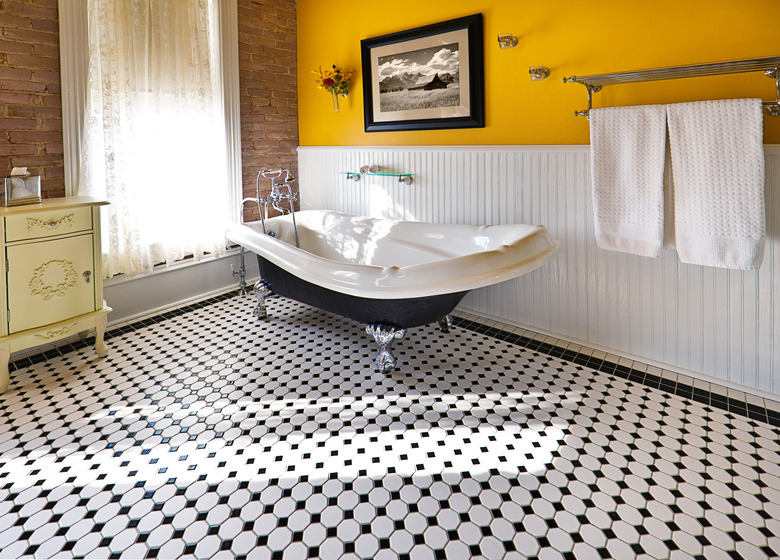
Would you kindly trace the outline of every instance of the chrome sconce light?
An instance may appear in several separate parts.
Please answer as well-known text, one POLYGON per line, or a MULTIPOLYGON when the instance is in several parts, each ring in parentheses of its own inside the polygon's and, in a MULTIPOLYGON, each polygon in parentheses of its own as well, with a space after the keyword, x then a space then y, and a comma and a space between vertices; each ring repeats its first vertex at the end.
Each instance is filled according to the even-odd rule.
POLYGON ((549 76, 549 68, 542 66, 538 66, 536 67, 529 67, 529 73, 533 81, 537 81, 545 79, 549 76))
POLYGON ((498 36, 498 42, 501 49, 514 48, 518 43, 518 38, 511 34, 503 34, 498 36))
MULTIPOLYGON (((500 49, 508 49, 517 46, 518 42, 518 37, 512 34, 501 34, 497 36, 500 49)), ((529 73, 533 81, 538 81, 543 80, 549 77, 550 72, 548 68, 544 66, 535 66, 529 68, 529 73)))

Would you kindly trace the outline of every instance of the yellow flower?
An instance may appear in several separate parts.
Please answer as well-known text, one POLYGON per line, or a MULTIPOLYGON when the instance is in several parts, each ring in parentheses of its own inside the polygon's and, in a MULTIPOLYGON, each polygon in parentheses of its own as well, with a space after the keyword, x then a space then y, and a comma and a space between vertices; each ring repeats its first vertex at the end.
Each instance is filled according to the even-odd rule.
POLYGON ((346 96, 348 93, 351 71, 343 72, 337 65, 332 65, 332 70, 323 71, 320 66, 317 71, 311 71, 319 76, 314 81, 320 89, 332 93, 337 93, 346 96))

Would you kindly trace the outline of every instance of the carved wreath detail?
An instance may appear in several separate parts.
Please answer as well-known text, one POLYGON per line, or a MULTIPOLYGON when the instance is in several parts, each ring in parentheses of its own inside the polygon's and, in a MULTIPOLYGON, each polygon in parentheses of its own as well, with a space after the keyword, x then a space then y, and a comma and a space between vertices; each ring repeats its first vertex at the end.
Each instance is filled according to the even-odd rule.
POLYGON ((68 326, 64 326, 58 329, 50 330, 45 333, 40 334, 36 332, 36 336, 47 340, 64 334, 71 330, 78 323, 74 323, 68 326))
POLYGON ((27 218, 27 226, 28 232, 32 233, 36 228, 46 231, 53 231, 58 229, 63 225, 73 227, 74 214, 72 213, 63 216, 57 220, 46 221, 36 218, 27 218))
POLYGON ((44 301, 48 300, 55 296, 64 296, 68 289, 76 286, 77 274, 73 264, 67 261, 61 260, 52 260, 43 264, 34 271, 33 276, 28 286, 32 295, 43 296, 44 301))

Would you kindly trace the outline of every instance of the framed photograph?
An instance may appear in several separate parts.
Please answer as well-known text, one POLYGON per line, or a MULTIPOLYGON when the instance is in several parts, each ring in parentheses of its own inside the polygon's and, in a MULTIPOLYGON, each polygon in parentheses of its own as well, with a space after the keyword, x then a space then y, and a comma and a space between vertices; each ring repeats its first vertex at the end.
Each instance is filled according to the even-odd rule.
POLYGON ((484 127, 484 83, 482 13, 361 41, 365 132, 484 127))

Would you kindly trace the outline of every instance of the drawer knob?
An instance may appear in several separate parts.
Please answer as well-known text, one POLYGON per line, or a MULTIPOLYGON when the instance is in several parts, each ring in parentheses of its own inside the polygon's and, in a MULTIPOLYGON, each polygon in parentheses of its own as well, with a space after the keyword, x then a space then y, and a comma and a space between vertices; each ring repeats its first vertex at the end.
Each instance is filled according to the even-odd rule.
POLYGON ((36 233, 36 230, 42 230, 45 232, 56 230, 62 227, 67 228, 73 228, 75 224, 74 219, 75 215, 74 213, 70 213, 57 218, 53 217, 47 221, 46 220, 32 217, 27 217, 27 227, 28 233, 36 233))
POLYGON ((86 283, 90 283, 91 273, 92 275, 91 271, 87 270, 88 271, 84 271, 82 275, 83 275, 84 278, 86 283))

